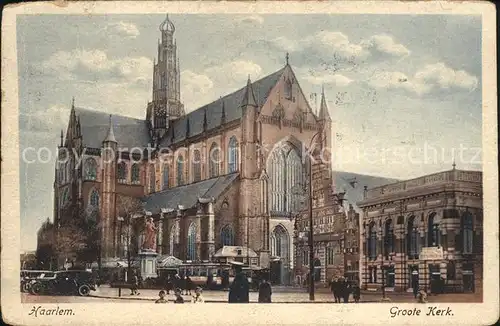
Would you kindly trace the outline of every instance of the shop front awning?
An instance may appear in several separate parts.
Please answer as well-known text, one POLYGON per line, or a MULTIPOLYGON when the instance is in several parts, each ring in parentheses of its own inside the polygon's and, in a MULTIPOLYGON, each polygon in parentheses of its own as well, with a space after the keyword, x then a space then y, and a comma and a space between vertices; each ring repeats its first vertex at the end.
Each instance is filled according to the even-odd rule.
POLYGON ((173 256, 159 256, 157 260, 157 268, 175 268, 181 265, 182 265, 182 260, 179 259, 173 256))

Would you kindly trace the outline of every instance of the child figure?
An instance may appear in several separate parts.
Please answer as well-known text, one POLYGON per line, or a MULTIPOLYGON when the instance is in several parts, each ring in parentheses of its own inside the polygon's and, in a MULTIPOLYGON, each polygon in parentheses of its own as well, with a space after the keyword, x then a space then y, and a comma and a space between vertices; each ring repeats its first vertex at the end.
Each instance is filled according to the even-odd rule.
POLYGON ((155 303, 165 303, 169 302, 165 299, 165 292, 166 291, 163 290, 159 291, 159 299, 156 300, 155 303))
POLYGON ((422 289, 420 289, 418 293, 418 302, 421 303, 427 303, 427 293, 422 289))
POLYGON ((204 303, 204 300, 201 294, 202 290, 202 288, 201 287, 197 287, 195 290, 195 294, 192 299, 192 303, 204 303))
POLYGON ((184 303, 184 300, 182 296, 182 290, 178 288, 176 288, 174 293, 175 297, 174 303, 184 303))

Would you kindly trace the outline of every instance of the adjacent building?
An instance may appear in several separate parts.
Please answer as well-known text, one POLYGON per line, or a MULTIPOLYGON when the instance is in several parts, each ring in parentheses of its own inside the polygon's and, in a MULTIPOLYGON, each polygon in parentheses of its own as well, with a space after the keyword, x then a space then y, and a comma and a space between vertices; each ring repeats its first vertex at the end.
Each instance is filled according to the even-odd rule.
POLYGON ((452 170, 437 173, 365 190, 365 198, 357 204, 363 210, 360 241, 363 247, 360 259, 361 269, 361 281, 365 289, 378 290, 383 286, 389 291, 411 291, 416 287, 436 291, 439 283, 444 284, 444 290, 448 292, 482 292, 483 250, 482 172, 457 170, 454 165, 452 170))
MULTIPOLYGON (((313 166, 312 183, 312 218, 313 222, 314 278, 317 286, 326 286, 333 278, 344 277, 352 281, 359 281, 360 266, 359 262, 361 249, 360 242, 360 227, 362 211, 355 203, 363 198, 364 187, 374 187, 397 181, 393 179, 336 171, 330 174, 326 166, 318 164, 313 166), (323 193, 324 197, 317 197, 318 193, 323 193)), ((296 284, 303 284, 308 281, 309 265, 309 217, 308 204, 305 209, 297 218, 294 238, 296 262, 294 272, 296 284)))

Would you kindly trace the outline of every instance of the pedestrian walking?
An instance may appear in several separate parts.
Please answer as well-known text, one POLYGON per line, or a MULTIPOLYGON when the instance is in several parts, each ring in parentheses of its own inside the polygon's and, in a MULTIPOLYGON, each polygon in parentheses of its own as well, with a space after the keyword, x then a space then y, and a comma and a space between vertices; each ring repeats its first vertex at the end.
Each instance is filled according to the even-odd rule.
POLYGON ((414 298, 417 299, 419 289, 417 284, 413 284, 413 290, 414 298))
POLYGON ((170 293, 171 290, 172 292, 174 288, 173 286, 173 282, 171 274, 170 276, 169 274, 166 280, 166 284, 165 286, 167 295, 171 294, 170 293))
POLYGON ((195 290, 195 295, 193 297, 191 302, 194 303, 204 303, 204 300, 201 293, 202 293, 202 288, 198 286, 195 290))
POLYGON ((348 303, 349 301, 349 299, 351 288, 348 280, 344 278, 342 281, 341 290, 341 296, 343 299, 343 303, 348 303))
POLYGON ((354 284, 352 290, 353 296, 355 303, 359 303, 360 299, 361 290, 357 282, 355 283, 354 284))
POLYGON ((262 277, 262 281, 259 286, 259 291, 258 302, 261 303, 271 303, 271 301, 272 289, 270 284, 267 280, 267 276, 262 277))
POLYGON ((243 263, 237 262, 232 262, 233 267, 235 272, 235 276, 233 282, 230 287, 229 291, 229 295, 228 302, 231 303, 249 303, 249 286, 247 278, 245 274, 243 273, 242 268, 243 263))
POLYGON ((169 301, 165 299, 165 292, 166 291, 162 290, 160 291, 159 292, 159 299, 156 300, 155 303, 166 303, 169 301))
POLYGON ((187 294, 191 295, 191 290, 194 290, 194 284, 189 275, 188 275, 185 280, 186 286, 186 294, 187 294))
POLYGON ((334 297, 334 299, 335 303, 336 303, 340 302, 339 293, 338 289, 339 287, 338 281, 336 277, 333 277, 330 283, 330 289, 334 297))
POLYGON ((131 287, 131 291, 130 295, 139 295, 140 293, 138 292, 139 280, 138 276, 136 272, 133 272, 133 275, 131 281, 132 282, 131 287))
POLYGON ((184 303, 184 300, 182 296, 182 290, 178 288, 177 287, 174 291, 175 298, 174 303, 184 303))

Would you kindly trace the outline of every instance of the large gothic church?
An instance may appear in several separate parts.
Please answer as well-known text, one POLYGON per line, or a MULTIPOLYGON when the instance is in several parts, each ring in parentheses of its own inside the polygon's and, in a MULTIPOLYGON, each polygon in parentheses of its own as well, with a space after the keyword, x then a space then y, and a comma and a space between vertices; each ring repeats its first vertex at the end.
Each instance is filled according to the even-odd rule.
MULTIPOLYGON (((239 246, 250 248, 256 264, 267 267, 270 261, 279 260, 284 271, 293 269, 294 249, 293 239, 295 219, 304 208, 304 189, 307 161, 304 148, 331 149, 331 120, 324 92, 322 92, 320 109, 316 112, 312 110, 286 57, 285 65, 262 79, 242 81, 243 88, 187 113, 181 100, 181 84, 174 23, 167 17, 160 26, 161 40, 154 65, 152 99, 147 106, 144 120, 115 115, 72 106, 66 134, 61 133, 60 160, 57 164, 54 188, 54 213, 56 225, 64 224, 68 209, 76 207, 87 213, 87 218, 97 218, 101 229, 101 259, 105 261, 125 257, 128 247, 124 236, 123 215, 123 198, 134 198, 141 202, 144 215, 151 216, 159 228, 156 251, 162 255, 172 255, 184 261, 210 261, 222 246, 239 246)), ((137 250, 142 236, 144 220, 139 218, 133 225, 133 245, 129 250, 137 250)), ((330 163, 326 163, 325 168, 328 172, 325 178, 333 188, 330 163)))

